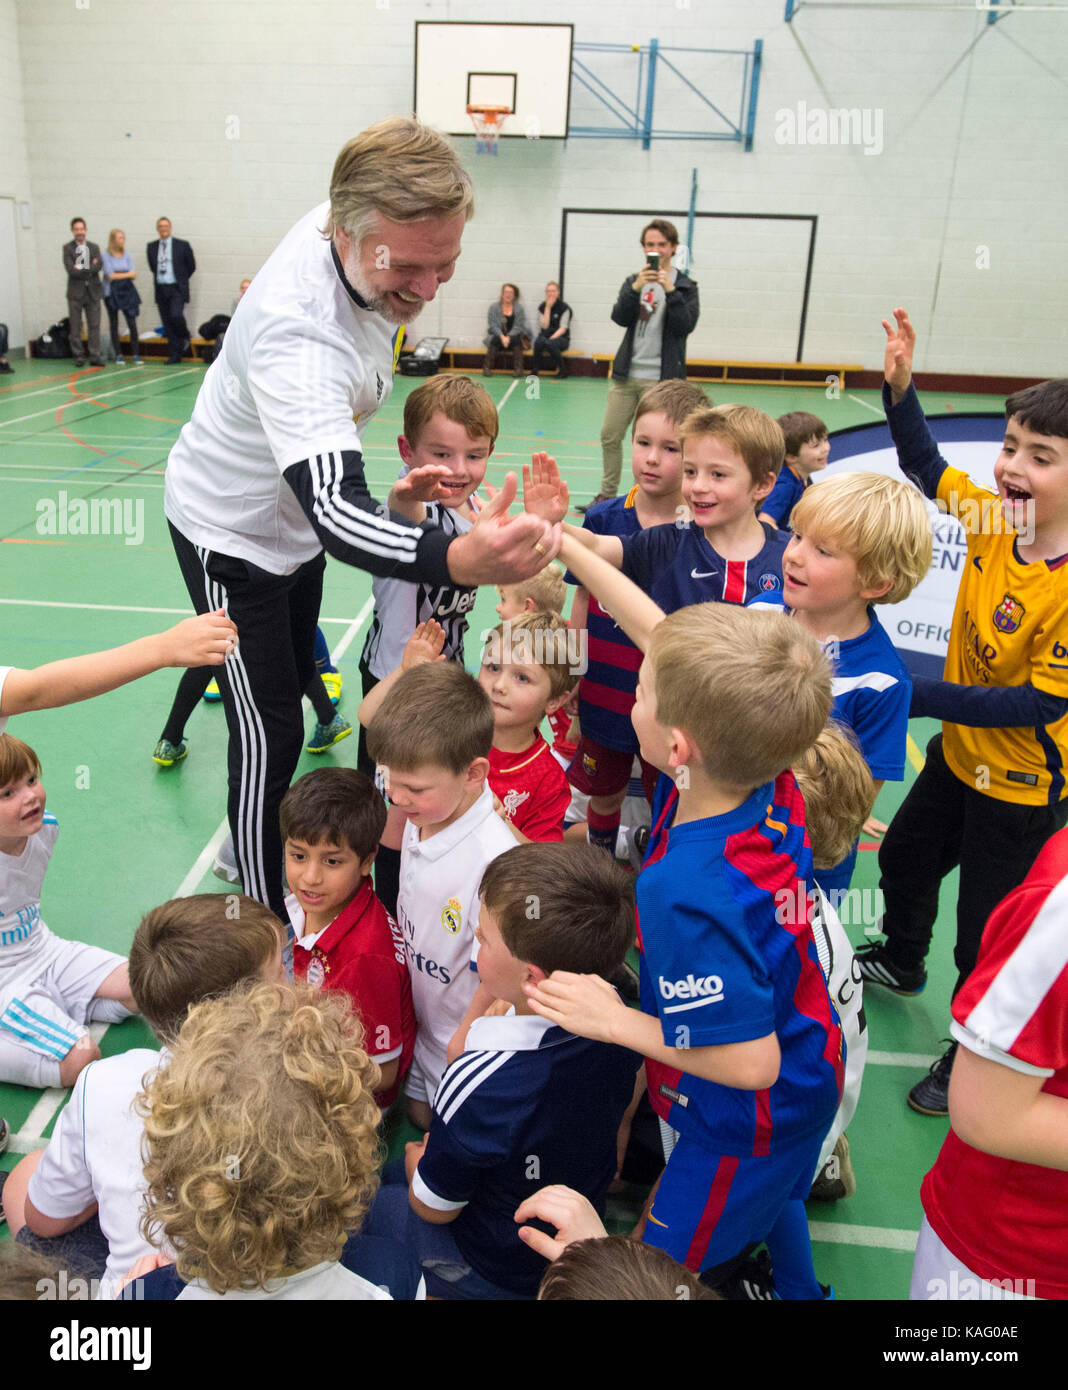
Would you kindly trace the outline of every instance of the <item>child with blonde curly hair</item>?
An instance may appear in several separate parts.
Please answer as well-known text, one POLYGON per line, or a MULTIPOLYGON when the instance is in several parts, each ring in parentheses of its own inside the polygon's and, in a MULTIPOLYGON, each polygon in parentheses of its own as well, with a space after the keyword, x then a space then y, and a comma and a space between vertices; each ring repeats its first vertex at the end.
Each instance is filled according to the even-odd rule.
POLYGON ((393 1296, 379 1284, 394 1286, 398 1297, 414 1297, 420 1278, 390 1242, 354 1237, 377 1185, 379 1112, 373 1097, 380 1071, 363 1048, 363 1028, 346 996, 297 985, 260 984, 191 1009, 166 1069, 149 1078, 136 1104, 145 1121, 146 1195, 142 1232, 154 1243, 174 1252, 175 1265, 141 1277, 123 1293, 127 1298, 379 1300, 393 1296))

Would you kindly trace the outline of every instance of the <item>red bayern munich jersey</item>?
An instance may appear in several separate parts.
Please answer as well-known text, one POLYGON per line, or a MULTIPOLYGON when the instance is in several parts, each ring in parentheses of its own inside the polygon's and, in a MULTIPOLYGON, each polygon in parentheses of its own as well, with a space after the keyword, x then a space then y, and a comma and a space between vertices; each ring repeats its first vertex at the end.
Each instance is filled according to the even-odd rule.
MULTIPOLYGON (((1045 1080, 1041 1092, 1058 1097, 1068 1112, 1068 828, 1049 839, 1024 882, 997 906, 984 931, 977 965, 953 1003, 952 1033, 959 1042, 980 1056, 1045 1080)), ((1034 1278, 1034 1294, 1043 1299, 1068 1299, 1068 1172, 986 1154, 966 1144, 951 1128, 934 1166, 925 1178, 920 1193, 928 1221, 945 1246, 981 1279, 1034 1278)))
POLYGON ((491 791, 503 804, 507 820, 531 841, 562 841, 564 816, 570 804, 571 790, 567 777, 545 740, 538 734, 532 744, 518 752, 504 752, 493 747, 489 753, 490 769, 488 780, 491 791))
MULTIPOLYGON (((388 1091, 375 1092, 375 1101, 383 1110, 395 1100, 412 1059, 417 1027, 401 929, 375 895, 371 878, 365 876, 353 899, 307 950, 297 940, 293 954, 294 976, 319 988, 345 991, 354 1002, 365 1028, 364 1048, 380 1065, 399 1058, 397 1078, 388 1091)), ((287 900, 291 918, 304 916, 293 898, 287 900)), ((294 921, 294 929, 303 928, 303 921, 294 921)))

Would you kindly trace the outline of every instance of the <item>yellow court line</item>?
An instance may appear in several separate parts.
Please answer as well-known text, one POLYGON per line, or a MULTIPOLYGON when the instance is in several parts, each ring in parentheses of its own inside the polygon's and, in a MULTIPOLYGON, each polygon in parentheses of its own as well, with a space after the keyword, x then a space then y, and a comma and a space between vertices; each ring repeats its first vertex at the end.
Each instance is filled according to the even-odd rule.
POLYGON ((924 766, 925 762, 924 756, 910 734, 907 737, 907 754, 909 761, 917 773, 921 772, 924 766))

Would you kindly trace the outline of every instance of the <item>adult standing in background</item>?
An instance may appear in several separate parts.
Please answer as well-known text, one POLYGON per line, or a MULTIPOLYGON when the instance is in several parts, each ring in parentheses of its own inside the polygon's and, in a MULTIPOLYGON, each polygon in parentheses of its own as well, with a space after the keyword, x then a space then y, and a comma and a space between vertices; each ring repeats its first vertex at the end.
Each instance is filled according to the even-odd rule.
POLYGON ((82 314, 84 309, 87 331, 89 360, 93 366, 103 366, 100 338, 101 304, 103 289, 100 278, 102 259, 99 246, 87 240, 87 227, 84 219, 75 217, 69 225, 74 238, 63 247, 63 262, 68 275, 67 296, 70 325, 70 342, 77 369, 86 365, 82 347, 82 314))
POLYGON ((642 391, 655 381, 686 378, 686 340, 699 319, 698 285, 672 263, 678 248, 678 232, 673 223, 656 218, 643 229, 640 241, 646 260, 636 277, 626 277, 610 317, 627 331, 614 360, 601 435, 604 471, 599 492, 589 506, 617 495, 622 467, 622 441, 632 420, 642 391))
POLYGON ((543 355, 553 359, 558 369, 558 380, 565 380, 570 374, 562 353, 567 350, 570 340, 571 309, 562 299, 558 282, 548 282, 545 291, 545 299, 539 307, 539 330, 533 346, 533 374, 538 375, 543 355))
POLYGON ((529 513, 508 519, 507 508, 517 489, 513 473, 467 534, 453 538, 440 528, 407 524, 371 498, 364 473, 362 435, 391 392, 396 327, 412 321, 453 275, 465 224, 474 211, 470 178, 443 137, 412 119, 395 118, 375 125, 344 145, 335 162, 328 202, 316 207, 293 227, 251 282, 199 391, 192 415, 170 454, 166 471, 165 508, 179 565, 197 611, 224 607, 241 632, 238 648, 219 676, 229 730, 229 818, 243 889, 284 916, 278 809, 304 747, 301 696, 314 670, 314 648, 326 555, 374 574, 431 585, 513 583, 538 572, 559 548, 559 531, 529 513))
POLYGON ((104 293, 109 320, 111 345, 115 363, 123 364, 118 322, 120 310, 125 318, 129 337, 132 362, 141 366, 137 325, 137 316, 141 300, 134 283, 136 276, 131 256, 125 251, 125 232, 117 228, 110 231, 107 250, 103 253, 104 293))
POLYGON ((193 252, 189 242, 173 237, 170 219, 163 217, 157 221, 158 240, 148 243, 146 250, 148 263, 153 274, 156 302, 159 307, 169 351, 167 362, 172 365, 180 363, 185 350, 191 346, 191 340, 184 316, 184 307, 189 301, 189 280, 196 268, 193 252))

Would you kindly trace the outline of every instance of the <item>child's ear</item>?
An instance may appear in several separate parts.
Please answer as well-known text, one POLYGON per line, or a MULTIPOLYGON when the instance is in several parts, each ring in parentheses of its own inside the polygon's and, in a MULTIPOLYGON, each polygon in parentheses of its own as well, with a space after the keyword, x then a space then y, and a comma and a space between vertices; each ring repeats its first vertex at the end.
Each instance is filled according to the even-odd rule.
POLYGON ((885 596, 893 586, 893 578, 875 582, 871 585, 860 590, 858 596, 869 601, 873 601, 885 596))
POLYGON ((549 978, 548 973, 541 968, 531 963, 526 963, 524 973, 523 984, 531 984, 536 985, 540 984, 549 978))
POLYGON ((700 763, 700 753, 690 735, 683 729, 673 727, 670 731, 671 743, 668 756, 669 766, 674 769, 678 769, 700 763))
POLYGON ((770 472, 765 475, 764 480, 755 486, 753 494, 755 500, 760 501, 767 497, 773 489, 777 478, 777 473, 770 472))
POLYGON ((784 460, 784 464, 797 464, 799 460, 799 454, 791 455, 787 453, 784 460))
POLYGON ((397 446, 402 460, 406 466, 413 467, 413 452, 412 445, 404 434, 397 437, 397 446))
POLYGON ((465 778, 468 787, 484 783, 490 770, 490 763, 488 758, 477 758, 470 763, 466 771, 465 778))
POLYGON ((377 855, 378 849, 377 846, 369 855, 360 862, 360 874, 365 877, 369 875, 377 855))
POLYGON ((538 611, 536 601, 529 595, 523 600, 523 608, 524 612, 534 612, 538 611))
POLYGON ((545 714, 547 716, 554 714, 571 699, 574 692, 570 689, 561 694, 552 698, 546 703, 545 714))

